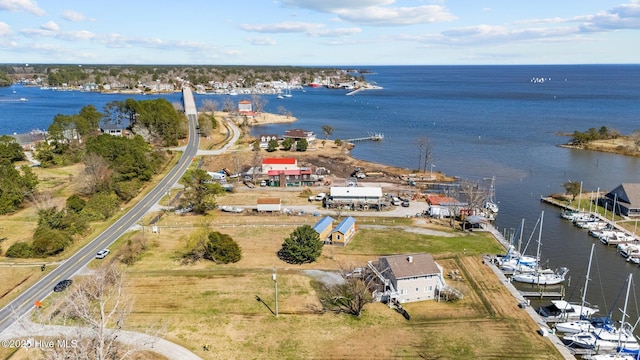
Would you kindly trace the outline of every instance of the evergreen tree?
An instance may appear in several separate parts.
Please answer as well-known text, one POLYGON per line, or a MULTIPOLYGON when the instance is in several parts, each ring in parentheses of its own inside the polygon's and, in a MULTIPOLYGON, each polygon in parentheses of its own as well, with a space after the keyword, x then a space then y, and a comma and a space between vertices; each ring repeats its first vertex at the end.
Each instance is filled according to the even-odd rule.
POLYGON ((280 259, 288 263, 295 264, 309 263, 313 262, 321 255, 323 244, 319 237, 319 235, 310 225, 304 225, 297 228, 291 233, 289 237, 284 240, 282 247, 277 254, 280 259))

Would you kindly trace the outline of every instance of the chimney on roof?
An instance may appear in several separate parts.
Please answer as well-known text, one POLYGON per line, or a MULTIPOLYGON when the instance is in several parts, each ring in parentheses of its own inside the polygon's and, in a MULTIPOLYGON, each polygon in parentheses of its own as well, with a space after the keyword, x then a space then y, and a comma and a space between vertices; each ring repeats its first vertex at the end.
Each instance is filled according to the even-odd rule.
POLYGON ((408 256, 407 259, 407 260, 411 265, 413 262, 413 256, 408 256))

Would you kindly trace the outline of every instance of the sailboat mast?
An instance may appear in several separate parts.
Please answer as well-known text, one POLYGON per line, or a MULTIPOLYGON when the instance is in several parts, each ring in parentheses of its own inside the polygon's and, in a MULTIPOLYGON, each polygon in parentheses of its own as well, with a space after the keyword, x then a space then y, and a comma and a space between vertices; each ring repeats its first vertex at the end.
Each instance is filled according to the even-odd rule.
POLYGON ((586 275, 584 288, 583 290, 581 306, 581 312, 580 316, 584 315, 582 314, 586 300, 586 296, 588 285, 591 267, 592 262, 592 258, 595 244, 592 244, 592 246, 590 254, 590 258, 586 275))
POLYGON ((540 218, 540 225, 539 232, 537 249, 536 256, 537 262, 535 270, 536 274, 536 276, 539 280, 539 276, 540 272, 539 273, 540 253, 541 241, 542 233, 542 227, 543 223, 544 211, 542 211, 540 218))

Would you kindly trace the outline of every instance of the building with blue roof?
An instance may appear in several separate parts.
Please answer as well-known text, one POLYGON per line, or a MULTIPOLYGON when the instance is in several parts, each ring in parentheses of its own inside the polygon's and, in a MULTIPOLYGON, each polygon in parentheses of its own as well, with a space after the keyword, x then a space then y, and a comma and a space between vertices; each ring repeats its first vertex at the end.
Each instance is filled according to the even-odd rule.
POLYGON ((325 243, 329 241, 329 238, 333 230, 333 223, 334 219, 330 216, 326 216, 320 220, 314 225, 313 229, 319 234, 319 238, 325 243))
POLYGON ((344 246, 352 239, 355 234, 356 229, 355 218, 351 217, 347 217, 334 229, 331 235, 331 243, 344 246))

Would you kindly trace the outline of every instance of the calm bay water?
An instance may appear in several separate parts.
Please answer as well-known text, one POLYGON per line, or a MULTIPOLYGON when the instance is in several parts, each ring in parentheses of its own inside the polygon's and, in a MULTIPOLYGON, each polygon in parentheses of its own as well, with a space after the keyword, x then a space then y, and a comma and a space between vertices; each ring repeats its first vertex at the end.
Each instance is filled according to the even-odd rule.
MULTIPOLYGON (((312 130, 322 137, 321 126, 327 124, 335 128, 332 138, 345 139, 380 132, 385 134, 384 142, 359 142, 352 154, 358 158, 414 169, 418 168, 418 150, 413 143, 418 136, 426 136, 431 140, 434 170, 473 180, 496 177, 496 196, 501 209, 496 224, 501 229, 517 228, 525 218, 525 238, 529 237, 541 212, 545 212, 541 255, 551 267, 566 266, 570 269, 571 285, 565 290, 570 300, 579 300, 592 240, 585 232, 558 218, 559 210, 540 203, 540 197, 555 192, 563 192, 562 184, 570 180, 583 182, 584 189, 607 191, 624 182, 640 182, 640 159, 601 153, 571 150, 555 146, 569 140, 555 133, 570 133, 605 126, 625 134, 640 128, 640 65, 577 65, 572 66, 444 66, 368 67, 367 79, 385 89, 363 91, 351 96, 345 96, 346 91, 306 88, 304 92, 294 90, 292 98, 278 99, 274 96, 266 96, 265 111, 277 113, 281 106, 300 119, 297 123, 266 126, 254 129, 253 133, 282 133, 288 129, 300 127, 312 130)), ((152 96, 107 95, 75 92, 58 92, 19 87, 0 89, 0 134, 28 131, 35 128, 46 129, 55 114, 75 114, 83 105, 94 104, 100 111, 107 102, 133 97, 138 101, 152 96), (3 100, 27 97, 27 102, 3 102, 3 100)), ((630 271, 640 280, 640 267, 626 263, 613 249, 597 243, 588 298, 605 312, 612 304, 630 271)), ((224 102, 225 96, 196 95, 197 103, 207 99, 224 102)), ((162 96, 173 102, 180 102, 180 93, 162 96)), ((536 252, 532 243, 530 254, 536 252)))

